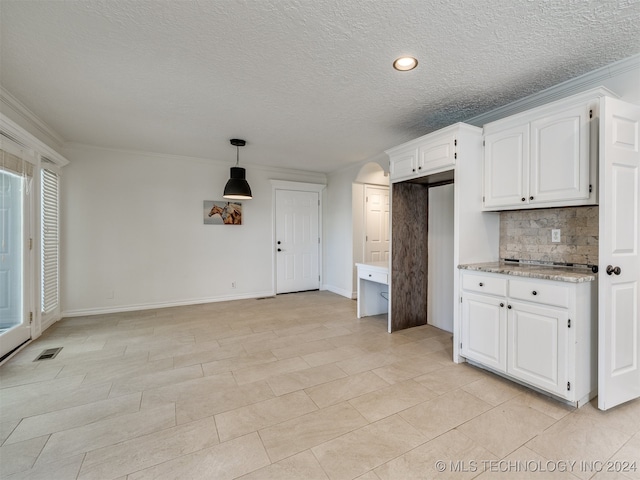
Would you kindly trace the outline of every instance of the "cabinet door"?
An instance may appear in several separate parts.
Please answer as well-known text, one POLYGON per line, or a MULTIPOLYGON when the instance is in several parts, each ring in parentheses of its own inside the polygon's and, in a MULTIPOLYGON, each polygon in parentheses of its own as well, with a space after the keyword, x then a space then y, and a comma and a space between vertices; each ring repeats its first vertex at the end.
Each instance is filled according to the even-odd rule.
POLYGON ((419 147, 418 152, 418 162, 417 167, 419 172, 424 173, 436 172, 448 167, 455 165, 455 139, 452 135, 451 137, 443 138, 433 141, 419 147))
POLYGON ((494 133, 486 135, 484 139, 484 207, 488 209, 507 206, 518 207, 528 204, 528 188, 529 180, 528 176, 529 160, 529 128, 528 123, 494 133))
POLYGON ((529 199, 530 203, 555 202, 588 199, 590 195, 589 186, 590 154, 589 150, 590 134, 589 105, 583 105, 531 122, 530 194, 529 199))
POLYGON ((566 310, 549 308, 512 302, 508 308, 508 354, 507 373, 525 382, 550 392, 570 399, 572 394, 566 383, 570 380, 567 377, 568 366, 567 362, 568 338, 568 314, 566 310))
POLYGON ((398 179, 407 178, 415 175, 417 164, 417 150, 412 150, 409 152, 391 157, 390 162, 390 176, 392 181, 398 179))
POLYGON ((463 296, 462 309, 461 355, 465 357, 502 372, 506 372, 506 315, 505 300, 498 297, 495 297, 465 293, 463 296))

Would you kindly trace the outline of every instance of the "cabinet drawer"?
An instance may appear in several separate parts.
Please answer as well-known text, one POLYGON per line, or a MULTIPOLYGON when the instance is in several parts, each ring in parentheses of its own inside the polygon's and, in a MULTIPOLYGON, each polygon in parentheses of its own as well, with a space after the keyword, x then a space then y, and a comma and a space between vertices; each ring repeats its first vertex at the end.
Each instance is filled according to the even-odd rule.
POLYGON ((360 271, 360 278, 379 283, 388 284, 388 274, 380 272, 366 270, 360 271))
POLYGON ((492 276, 478 275, 463 275, 462 285, 465 290, 493 295, 506 296, 507 290, 507 283, 506 279, 492 276))
POLYGON ((532 282, 528 281, 509 279, 509 297, 515 299, 523 300, 531 302, 568 308, 569 304, 569 289, 557 283, 552 284, 532 282))

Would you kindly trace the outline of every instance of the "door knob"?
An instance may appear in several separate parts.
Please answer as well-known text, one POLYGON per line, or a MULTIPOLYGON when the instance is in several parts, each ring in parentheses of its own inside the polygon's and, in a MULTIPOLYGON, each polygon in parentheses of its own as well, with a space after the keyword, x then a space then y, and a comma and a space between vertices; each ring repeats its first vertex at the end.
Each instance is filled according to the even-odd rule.
POLYGON ((606 273, 609 275, 615 274, 616 275, 620 275, 621 271, 621 270, 619 266, 614 267, 610 265, 608 265, 606 269, 606 273))

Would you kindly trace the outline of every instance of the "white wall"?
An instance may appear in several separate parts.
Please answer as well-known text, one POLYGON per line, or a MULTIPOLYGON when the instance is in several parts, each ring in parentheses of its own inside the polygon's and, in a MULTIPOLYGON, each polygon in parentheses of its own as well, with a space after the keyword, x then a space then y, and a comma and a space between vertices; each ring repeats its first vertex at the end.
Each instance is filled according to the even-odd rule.
POLYGON ((454 259, 454 184, 429 188, 428 196, 428 263, 427 296, 427 323, 449 332, 453 332, 454 274, 456 273, 452 267, 454 259))
POLYGON ((324 288, 337 294, 352 298, 353 289, 351 279, 353 260, 352 215, 352 183, 359 169, 359 165, 347 169, 343 169, 328 175, 325 193, 326 202, 323 210, 324 216, 325 247, 324 254, 324 288))
POLYGON ((270 179, 320 183, 327 183, 324 174, 278 171, 245 165, 254 198, 243 202, 243 226, 203 225, 203 200, 222 200, 222 193, 232 162, 108 150, 75 145, 63 150, 70 163, 64 170, 62 190, 62 216, 61 287, 63 312, 66 316, 271 295, 274 291, 272 268, 272 195, 270 179), (235 289, 230 286, 234 281, 238 284, 235 289))

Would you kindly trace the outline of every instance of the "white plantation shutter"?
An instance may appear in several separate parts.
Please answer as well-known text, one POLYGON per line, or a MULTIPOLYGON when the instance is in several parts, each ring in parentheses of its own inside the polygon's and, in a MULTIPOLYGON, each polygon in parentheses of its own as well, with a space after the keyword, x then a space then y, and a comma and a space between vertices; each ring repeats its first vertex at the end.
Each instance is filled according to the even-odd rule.
POLYGON ((42 193, 41 197, 42 227, 41 237, 42 241, 42 300, 42 312, 46 314, 55 310, 59 303, 59 176, 50 170, 42 169, 42 193))

